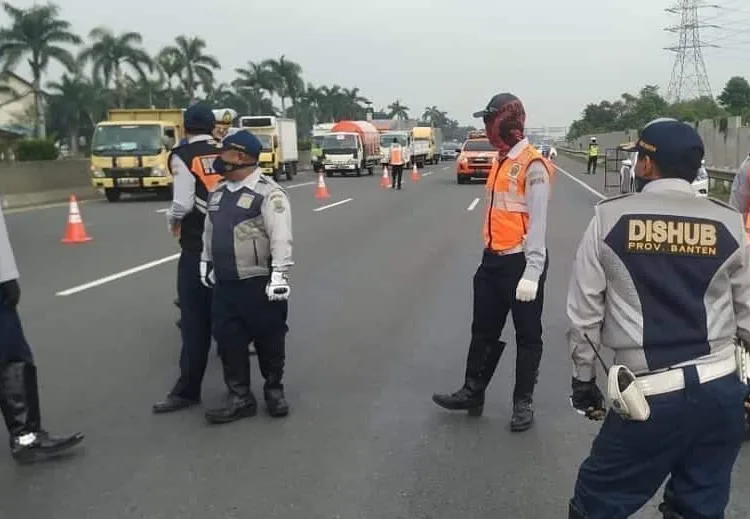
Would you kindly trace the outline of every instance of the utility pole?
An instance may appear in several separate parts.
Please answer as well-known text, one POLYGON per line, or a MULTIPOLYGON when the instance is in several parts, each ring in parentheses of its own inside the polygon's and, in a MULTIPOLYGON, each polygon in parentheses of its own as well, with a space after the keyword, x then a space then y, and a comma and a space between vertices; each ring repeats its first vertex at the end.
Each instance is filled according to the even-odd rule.
POLYGON ((679 0, 678 5, 664 10, 680 17, 677 25, 665 28, 666 31, 679 34, 677 45, 664 48, 676 54, 667 94, 668 101, 678 102, 705 96, 713 98, 711 89, 701 48, 717 46, 703 43, 700 38, 700 29, 709 28, 719 28, 715 25, 701 24, 699 11, 703 8, 718 8, 718 5, 706 4, 699 0, 679 0))

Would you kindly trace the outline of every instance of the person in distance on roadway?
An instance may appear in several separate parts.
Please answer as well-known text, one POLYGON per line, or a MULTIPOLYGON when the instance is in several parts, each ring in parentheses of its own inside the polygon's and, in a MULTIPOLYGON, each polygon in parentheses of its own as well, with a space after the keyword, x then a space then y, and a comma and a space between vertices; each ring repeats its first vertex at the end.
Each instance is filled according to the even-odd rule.
POLYGON ((513 396, 513 412, 510 425, 512 431, 526 431, 534 421, 533 398, 542 352, 542 316, 545 282, 548 265, 546 245, 547 208, 555 169, 524 136, 525 112, 521 101, 511 93, 494 95, 485 109, 473 115, 483 118, 488 139, 498 151, 498 160, 494 161, 486 185, 489 201, 484 228, 485 248, 481 263, 473 279, 474 296, 472 331, 463 386, 453 394, 434 394, 433 401, 438 405, 449 410, 466 410, 473 415, 480 415, 483 411, 485 392, 506 345, 500 338, 508 313, 512 313, 516 334, 517 355, 516 362, 516 381, 513 396))
POLYGON ((693 127, 676 120, 659 120, 646 125, 632 151, 639 152, 634 173, 646 182, 642 192, 610 198, 599 203, 577 251, 568 292, 567 311, 571 323, 568 335, 574 367, 571 403, 580 414, 604 422, 587 459, 581 465, 569 509, 569 519, 625 519, 641 508, 669 477, 660 510, 665 519, 722 518, 729 498, 731 473, 741 445, 744 426, 743 400, 748 388, 741 380, 734 337, 750 341, 750 269, 747 242, 740 214, 722 202, 694 197, 692 185, 704 154, 704 145, 693 127), (596 380, 597 350, 601 344, 615 350, 613 375, 606 385, 614 407, 605 416, 604 399, 596 380), (618 394, 618 389, 638 397, 628 400, 618 394))

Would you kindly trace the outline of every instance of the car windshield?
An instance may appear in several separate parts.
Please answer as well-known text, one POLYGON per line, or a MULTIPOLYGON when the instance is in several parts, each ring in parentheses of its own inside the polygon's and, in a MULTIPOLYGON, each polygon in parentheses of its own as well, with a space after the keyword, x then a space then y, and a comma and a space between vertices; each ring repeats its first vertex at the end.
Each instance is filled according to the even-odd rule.
POLYGON ((463 151, 494 151, 494 149, 490 143, 488 139, 477 139, 467 141, 464 145, 463 151))
POLYGON ((158 154, 163 147, 161 126, 151 124, 147 125, 106 125, 98 126, 92 138, 92 153, 96 155, 112 156, 119 155, 135 155, 158 154))
POLYGON ((328 150, 343 149, 357 149, 357 143, 355 135, 347 134, 331 134, 324 136, 322 146, 323 148, 328 150))
POLYGON ((400 145, 405 146, 407 145, 407 141, 405 136, 401 135, 382 135, 380 139, 380 147, 390 147, 393 142, 394 137, 400 145))

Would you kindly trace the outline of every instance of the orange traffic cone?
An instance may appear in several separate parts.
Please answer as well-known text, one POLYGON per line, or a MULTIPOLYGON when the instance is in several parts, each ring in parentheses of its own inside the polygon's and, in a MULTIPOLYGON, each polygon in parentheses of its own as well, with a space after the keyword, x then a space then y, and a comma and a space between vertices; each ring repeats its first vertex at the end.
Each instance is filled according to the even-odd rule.
POLYGON ((416 183, 420 180, 420 176, 416 162, 415 162, 413 166, 411 176, 411 180, 416 183))
POLYGON ((391 187, 391 183, 387 166, 383 166, 383 173, 380 184, 382 188, 389 188, 391 187))
POLYGON ((71 244, 82 243, 90 241, 92 238, 88 236, 80 214, 79 207, 75 196, 71 194, 69 205, 69 212, 68 221, 64 235, 62 239, 62 243, 71 244))
POLYGON ((324 174, 320 172, 319 176, 317 186, 315 193, 315 197, 319 199, 325 199, 330 197, 330 193, 329 193, 325 184, 324 178, 324 174))

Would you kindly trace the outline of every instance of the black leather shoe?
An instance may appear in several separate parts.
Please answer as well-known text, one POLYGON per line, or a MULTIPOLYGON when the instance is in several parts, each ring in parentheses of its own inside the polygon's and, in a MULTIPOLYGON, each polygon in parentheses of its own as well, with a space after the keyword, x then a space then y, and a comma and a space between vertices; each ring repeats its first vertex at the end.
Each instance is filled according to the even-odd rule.
POLYGON ((84 435, 80 433, 60 437, 51 435, 43 429, 36 433, 28 433, 11 439, 11 452, 15 461, 22 464, 30 463, 44 459, 64 452, 80 444, 84 440, 84 435))
POLYGON ((289 406, 284 394, 283 389, 278 388, 264 389, 264 395, 267 411, 270 416, 277 418, 284 417, 289 414, 289 406))
POLYGON ((153 414, 162 414, 174 412, 189 408, 199 404, 201 400, 197 399, 189 399, 175 395, 170 394, 162 401, 155 403, 152 408, 153 414))
POLYGON ((533 425, 534 417, 533 402, 531 398, 524 398, 514 403, 514 409, 510 424, 511 431, 516 432, 520 432, 528 430, 533 425))
POLYGON ((459 390, 451 394, 433 394, 432 399, 439 406, 449 410, 463 410, 468 411, 469 416, 481 416, 483 412, 484 400, 484 392, 475 392, 464 386, 459 390))
POLYGON ((227 405, 221 408, 206 411, 205 416, 209 424, 224 424, 233 422, 241 419, 255 416, 257 413, 257 401, 251 392, 247 397, 240 397, 234 394, 230 394, 227 405))

